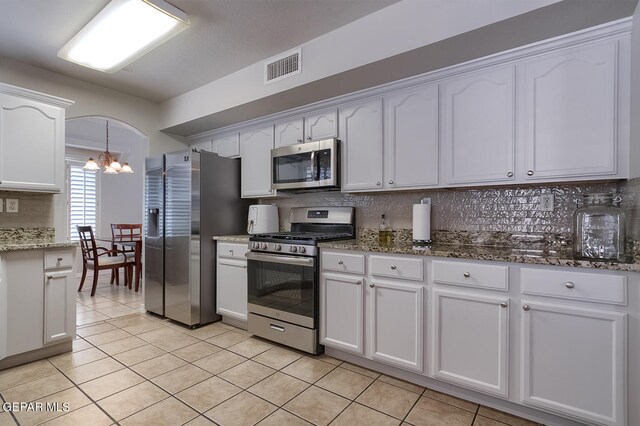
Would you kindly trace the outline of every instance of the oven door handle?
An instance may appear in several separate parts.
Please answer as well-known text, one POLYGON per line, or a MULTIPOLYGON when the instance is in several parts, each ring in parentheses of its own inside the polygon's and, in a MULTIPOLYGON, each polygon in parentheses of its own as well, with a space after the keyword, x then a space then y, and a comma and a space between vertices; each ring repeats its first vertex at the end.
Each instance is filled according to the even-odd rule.
POLYGON ((290 256, 274 255, 262 254, 251 252, 247 252, 245 255, 248 260, 265 261, 265 262, 276 263, 299 266, 304 266, 313 267, 315 263, 315 259, 312 257, 294 257, 290 256))

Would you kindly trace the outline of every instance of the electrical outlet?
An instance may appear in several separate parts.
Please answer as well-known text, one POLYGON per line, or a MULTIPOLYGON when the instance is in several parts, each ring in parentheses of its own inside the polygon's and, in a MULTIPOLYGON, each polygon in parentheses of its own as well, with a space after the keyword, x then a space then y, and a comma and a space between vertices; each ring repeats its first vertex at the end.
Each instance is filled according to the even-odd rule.
POLYGON ((4 210, 4 199, 2 198, 0 198, 0 212, 1 214, 4 210))
POLYGON ((7 198, 5 208, 6 206, 6 212, 9 213, 18 213, 19 209, 19 200, 17 199, 11 199, 7 198))
POLYGON ((541 194, 540 198, 539 209, 541 211, 545 211, 552 212, 554 209, 554 195, 552 194, 541 194))

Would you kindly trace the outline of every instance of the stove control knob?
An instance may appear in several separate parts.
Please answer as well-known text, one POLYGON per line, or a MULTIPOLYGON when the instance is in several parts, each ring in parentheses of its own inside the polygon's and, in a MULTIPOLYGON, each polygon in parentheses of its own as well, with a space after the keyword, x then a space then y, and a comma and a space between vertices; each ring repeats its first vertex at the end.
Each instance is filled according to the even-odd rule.
POLYGON ((262 249, 266 250, 268 248, 268 244, 266 243, 262 243, 261 246, 262 249))
POLYGON ((252 244, 252 248, 254 249, 258 249, 260 247, 260 243, 256 242, 253 242, 252 244))
POLYGON ((305 253, 306 251, 305 247, 301 246, 300 246, 298 251, 300 252, 298 253, 305 253))
POLYGON ((274 250, 279 251, 281 250, 281 245, 279 244, 275 244, 274 246, 274 250))
POLYGON ((291 246, 290 248, 290 252, 295 253, 298 251, 296 246, 291 246))

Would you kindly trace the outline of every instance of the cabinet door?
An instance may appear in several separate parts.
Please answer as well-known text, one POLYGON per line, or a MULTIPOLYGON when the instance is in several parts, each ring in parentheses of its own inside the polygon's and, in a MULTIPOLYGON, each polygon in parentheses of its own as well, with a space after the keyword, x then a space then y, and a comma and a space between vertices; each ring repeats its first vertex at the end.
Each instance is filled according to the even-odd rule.
POLYGON ((239 133, 235 132, 230 134, 216 137, 214 137, 213 142, 213 152, 216 152, 219 156, 224 157, 236 157, 240 155, 239 144, 239 133))
POLYGON ((247 289, 247 266, 246 262, 226 259, 218 259, 217 272, 216 295, 217 297, 216 310, 218 314, 242 321, 247 321, 247 302, 248 298, 247 289))
POLYGON ((64 151, 64 109, 7 95, 0 94, 0 189, 11 189, 27 191, 50 192, 60 192, 63 183, 64 151))
POLYGON ((340 108, 340 138, 342 142, 341 150, 342 160, 342 191, 381 189, 383 180, 382 163, 383 148, 382 131, 382 99, 372 99, 340 108))
POLYGON ((371 359, 409 370, 422 372, 423 346, 423 286, 419 285, 393 282, 372 281, 369 285, 369 304, 371 319, 370 323, 371 343, 371 359))
POLYGON ((192 150, 195 149, 199 152, 201 151, 214 152, 212 148, 212 141, 210 140, 205 140, 197 142, 191 144, 190 146, 192 150))
POLYGON ((522 403, 597 423, 609 425, 626 425, 626 389, 625 378, 626 314, 617 312, 522 300, 522 375, 522 403))
POLYGON ((444 167, 446 183, 452 184, 514 180, 515 105, 514 68, 508 68, 477 72, 463 78, 452 80, 443 84, 443 110, 444 118, 443 137, 445 162, 444 167))
POLYGON ((363 316, 363 284, 364 280, 360 277, 335 275, 322 273, 320 284, 320 344, 364 356, 363 335, 364 331, 363 316))
POLYGON ((447 291, 436 289, 433 293, 433 309, 431 357, 432 366, 431 373, 436 378, 502 397, 507 397, 508 373, 508 335, 509 307, 507 297, 489 297, 477 294, 447 291))
POLYGON ((404 188, 432 186, 438 184, 439 144, 439 124, 438 85, 419 87, 389 95, 384 98, 385 118, 384 124, 385 134, 385 180, 384 185, 390 188, 404 188))
POLYGON ((334 107, 328 109, 314 112, 304 116, 304 129, 305 141, 328 139, 337 137, 338 133, 338 120, 337 111, 334 107))
POLYGON ((292 145, 304 142, 303 135, 304 128, 303 125, 303 118, 299 117, 294 119, 276 123, 275 128, 275 148, 279 147, 292 145))
POLYGON ((525 137, 525 170, 523 175, 524 179, 565 178, 587 176, 612 175, 617 172, 617 120, 616 113, 618 80, 617 65, 617 46, 615 40, 602 44, 572 49, 533 61, 528 61, 524 67, 525 90, 524 115, 525 137))
POLYGON ((74 338, 75 334, 75 284, 74 275, 72 270, 64 270, 66 271, 45 272, 44 279, 44 344, 56 343, 62 340, 74 338))
POLYGON ((262 197, 274 196, 276 191, 271 189, 272 176, 271 159, 271 150, 274 144, 273 133, 273 124, 265 127, 254 129, 240 133, 240 150, 242 159, 241 168, 241 192, 243 198, 262 197))

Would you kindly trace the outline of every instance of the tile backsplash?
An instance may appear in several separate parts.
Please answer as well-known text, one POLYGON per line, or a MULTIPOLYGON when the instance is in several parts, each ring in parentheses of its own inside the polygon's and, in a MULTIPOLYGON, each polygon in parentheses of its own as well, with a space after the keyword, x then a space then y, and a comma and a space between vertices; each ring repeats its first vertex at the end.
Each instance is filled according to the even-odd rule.
POLYGON ((377 228, 381 214, 385 214, 393 229, 410 229, 412 225, 412 205, 419 202, 422 197, 430 197, 432 201, 431 229, 457 231, 496 231, 520 233, 550 233, 563 234, 572 232, 572 214, 575 209, 575 200, 582 198, 582 194, 596 192, 618 192, 623 198, 622 207, 627 213, 629 230, 628 235, 640 241, 640 178, 625 182, 594 182, 570 184, 530 186, 519 186, 402 192, 344 194, 337 192, 322 192, 298 194, 285 198, 260 200, 262 204, 276 203, 279 207, 281 228, 289 229, 289 208, 297 206, 356 206, 356 224, 358 228, 377 228), (539 211, 540 194, 554 194, 554 212, 539 211))
POLYGON ((4 191, 0 191, 0 198, 5 199, 19 199, 19 209, 18 213, 7 213, 5 209, 0 215, 0 228, 23 228, 54 227, 54 203, 52 194, 27 193, 23 192, 4 191))

